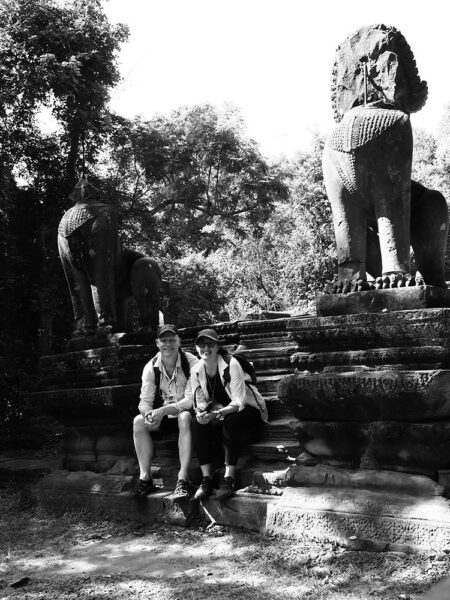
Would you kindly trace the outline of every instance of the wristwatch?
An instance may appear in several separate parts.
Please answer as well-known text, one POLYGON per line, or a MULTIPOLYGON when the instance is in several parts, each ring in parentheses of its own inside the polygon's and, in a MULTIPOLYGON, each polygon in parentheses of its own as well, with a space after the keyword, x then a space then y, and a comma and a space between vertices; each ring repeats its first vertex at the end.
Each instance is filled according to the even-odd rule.
POLYGON ((223 421, 224 419, 224 417, 221 411, 222 410, 218 410, 217 413, 217 418, 219 421, 223 421))

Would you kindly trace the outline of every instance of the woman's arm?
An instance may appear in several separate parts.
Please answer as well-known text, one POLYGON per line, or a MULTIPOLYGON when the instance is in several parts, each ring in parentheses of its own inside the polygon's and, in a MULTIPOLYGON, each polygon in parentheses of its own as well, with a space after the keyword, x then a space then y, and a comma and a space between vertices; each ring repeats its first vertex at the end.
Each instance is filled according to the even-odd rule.
POLYGON ((231 400, 229 405, 223 409, 221 409, 221 413, 224 415, 243 410, 245 403, 246 391, 245 374, 239 362, 231 356, 229 367, 230 374, 229 393, 231 400))

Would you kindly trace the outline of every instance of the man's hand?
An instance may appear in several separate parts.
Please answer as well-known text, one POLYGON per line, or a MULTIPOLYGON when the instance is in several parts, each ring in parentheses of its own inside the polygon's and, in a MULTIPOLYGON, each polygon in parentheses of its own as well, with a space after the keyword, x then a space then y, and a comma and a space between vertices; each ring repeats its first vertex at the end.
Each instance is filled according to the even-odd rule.
POLYGON ((159 429, 163 417, 165 416, 163 408, 154 409, 145 415, 145 422, 146 426, 149 431, 154 431, 159 429))

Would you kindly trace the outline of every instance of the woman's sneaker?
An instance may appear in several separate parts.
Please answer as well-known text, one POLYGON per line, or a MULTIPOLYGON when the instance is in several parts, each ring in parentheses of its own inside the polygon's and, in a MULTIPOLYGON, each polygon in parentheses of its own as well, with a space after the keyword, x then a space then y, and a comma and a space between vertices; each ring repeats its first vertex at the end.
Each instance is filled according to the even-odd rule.
POLYGON ((184 479, 179 479, 174 490, 172 494, 167 497, 173 502, 178 502, 184 499, 189 498, 189 489, 187 481, 183 480, 184 479))
POLYGON ((200 500, 206 499, 212 494, 213 490, 213 482, 211 477, 206 476, 205 478, 204 476, 200 485, 195 494, 195 499, 200 500))
POLYGON ((134 497, 139 498, 145 497, 146 495, 151 494, 155 492, 159 489, 154 483, 152 478, 148 480, 143 480, 139 479, 139 481, 133 493, 134 497))
POLYGON ((224 477, 224 478, 218 490, 215 495, 215 499, 222 502, 229 498, 233 494, 235 487, 235 480, 231 477, 224 477))

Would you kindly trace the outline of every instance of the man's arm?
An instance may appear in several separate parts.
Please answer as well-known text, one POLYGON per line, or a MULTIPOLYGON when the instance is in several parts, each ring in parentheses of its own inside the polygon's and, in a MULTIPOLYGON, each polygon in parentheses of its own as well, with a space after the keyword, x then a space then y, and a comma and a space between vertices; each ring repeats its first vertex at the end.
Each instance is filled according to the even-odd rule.
POLYGON ((151 359, 145 366, 143 370, 140 397, 140 401, 138 407, 139 412, 145 417, 147 415, 152 412, 156 391, 156 387, 154 369, 153 364, 151 359))

